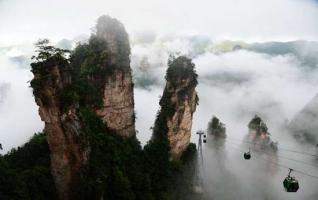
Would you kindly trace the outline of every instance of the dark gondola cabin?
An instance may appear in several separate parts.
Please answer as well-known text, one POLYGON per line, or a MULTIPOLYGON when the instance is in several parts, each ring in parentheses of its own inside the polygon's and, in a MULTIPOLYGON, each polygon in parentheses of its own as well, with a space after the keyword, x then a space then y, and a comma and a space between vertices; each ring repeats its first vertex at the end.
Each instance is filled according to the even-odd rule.
POLYGON ((206 139, 203 139, 203 143, 206 143, 206 139))
POLYGON ((251 156, 250 152, 245 152, 244 154, 244 158, 245 160, 249 160, 251 157, 251 156))
POLYGON ((288 175, 283 182, 284 187, 287 192, 297 192, 297 191, 299 188, 299 184, 297 180, 295 179, 296 178, 291 176, 291 171, 292 173, 293 169, 289 169, 289 171, 288 175))
POLYGON ((297 180, 293 177, 289 176, 288 177, 287 176, 283 182, 284 187, 287 192, 297 192, 299 188, 299 184, 297 180))
POLYGON ((244 153, 244 158, 245 160, 249 160, 251 157, 251 150, 249 147, 249 151, 244 153))
POLYGON ((298 188, 299 190, 299 185, 297 180, 293 177, 286 177, 283 183, 284 185, 284 189, 285 187, 286 192, 297 192, 298 188))

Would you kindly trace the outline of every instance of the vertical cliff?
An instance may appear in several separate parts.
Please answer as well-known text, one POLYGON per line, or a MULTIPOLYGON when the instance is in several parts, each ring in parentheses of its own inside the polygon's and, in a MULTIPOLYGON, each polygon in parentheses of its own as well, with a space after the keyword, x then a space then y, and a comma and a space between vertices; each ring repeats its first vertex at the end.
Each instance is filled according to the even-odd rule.
MULTIPOLYGON (((54 178, 58 193, 60 199, 71 199, 75 189, 80 181, 81 171, 82 167, 87 164, 89 150, 88 143, 82 130, 81 124, 77 114, 78 105, 75 104, 70 106, 68 110, 64 110, 64 105, 62 94, 65 89, 71 85, 72 79, 70 72, 71 68, 68 62, 58 51, 53 49, 52 51, 46 51, 39 55, 36 62, 32 64, 32 71, 34 74, 34 78, 31 82, 36 103, 39 107, 39 113, 45 124, 45 130, 51 154, 51 172, 54 178), (41 57, 46 54, 50 56, 41 57)), ((43 43, 39 44, 40 48, 53 48, 43 43)))
POLYGON ((72 53, 49 45, 47 40, 40 41, 37 45, 38 55, 33 57, 34 61, 31 65, 34 76, 31 85, 41 118, 45 123, 45 129, 51 154, 51 171, 54 178, 58 193, 60 199, 77 199, 83 177, 87 176, 92 151, 98 152, 103 143, 91 143, 92 139, 96 140, 94 129, 100 133, 110 133, 128 138, 135 138, 135 122, 133 92, 133 85, 130 64, 130 49, 128 36, 122 24, 115 19, 103 15, 98 20, 95 31, 90 38, 88 44, 79 44, 72 53), (84 116, 88 113, 95 113, 99 118, 90 117, 89 121, 98 124, 98 130, 93 124, 90 128, 84 116), (98 123, 98 119, 102 120, 102 129, 98 123))
POLYGON ((196 94, 195 88, 197 84, 197 75, 194 69, 194 65, 190 59, 184 56, 178 56, 180 57, 170 59, 168 63, 169 66, 166 75, 166 85, 160 103, 161 108, 155 126, 153 138, 160 137, 166 137, 169 144, 169 155, 171 160, 176 160, 180 158, 188 146, 190 142, 192 123, 193 113, 195 112, 198 101, 197 92, 196 94))
POLYGON ((103 99, 103 104, 101 108, 97 110, 97 114, 102 117, 103 121, 106 122, 107 126, 115 131, 119 134, 125 137, 131 137, 135 135, 135 125, 134 102, 133 85, 130 64, 130 46, 128 36, 123 25, 118 21, 108 16, 103 16, 98 19, 96 27, 96 32, 94 36, 99 40, 105 40, 109 55, 109 63, 101 66, 107 70, 112 67, 111 75, 108 75, 103 81, 102 95, 103 99))

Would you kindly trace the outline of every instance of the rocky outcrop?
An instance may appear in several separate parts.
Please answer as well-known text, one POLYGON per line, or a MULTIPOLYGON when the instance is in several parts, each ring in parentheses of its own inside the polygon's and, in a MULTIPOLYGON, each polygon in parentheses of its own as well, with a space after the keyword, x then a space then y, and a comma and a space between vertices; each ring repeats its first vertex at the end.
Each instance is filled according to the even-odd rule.
POLYGON ((195 112, 198 101, 197 92, 196 94, 195 88, 197 84, 197 75, 194 70, 194 65, 191 60, 184 56, 180 56, 169 61, 169 67, 167 71, 166 78, 167 81, 163 95, 160 101, 161 111, 158 117, 163 119, 166 126, 167 131, 166 136, 168 140, 169 146, 170 152, 169 150, 171 160, 176 160, 180 158, 182 154, 187 148, 190 142, 192 123, 193 113, 195 112))
POLYGON ((87 163, 89 151, 88 142, 85 138, 77 113, 77 106, 73 105, 67 112, 64 112, 61 105, 60 96, 61 91, 69 85, 71 84, 70 68, 67 63, 62 64, 50 61, 43 65, 39 65, 37 71, 37 66, 33 65, 34 78, 31 83, 32 86, 33 84, 35 100, 39 108, 39 113, 42 119, 45 123, 45 130, 51 154, 51 171, 54 178, 58 193, 60 199, 72 199, 72 195, 76 193, 76 189, 80 181, 81 171, 83 167, 87 163), (43 78, 43 74, 40 73, 40 68, 45 68, 45 79, 43 78))
POLYGON ((105 77, 103 84, 103 103, 102 108, 97 110, 97 114, 102 117, 103 121, 107 124, 107 126, 115 131, 122 136, 127 137, 135 136, 135 123, 134 102, 133 85, 130 64, 130 48, 128 36, 123 25, 118 21, 108 16, 103 16, 98 19, 98 22, 96 28, 96 36, 98 39, 106 41, 107 47, 110 53, 110 64, 104 66, 106 71, 109 66, 115 68, 111 76, 105 77))
MULTIPOLYGON (((172 159, 178 159, 186 149, 190 142, 192 124, 192 120, 193 114, 196 108, 196 93, 193 89, 185 99, 180 100, 176 97, 172 97, 171 100, 175 105, 176 110, 172 118, 168 119, 167 126, 169 130, 167 135, 170 147, 170 155, 172 159)), ((173 95, 177 95, 177 91, 175 91, 173 95)))
POLYGON ((248 126, 249 130, 248 134, 245 138, 245 141, 249 142, 254 143, 254 148, 257 149, 263 149, 272 151, 272 150, 276 151, 278 147, 278 143, 273 141, 272 140, 270 136, 272 135, 268 132, 268 128, 265 122, 257 115, 256 114, 249 123, 248 126))
POLYGON ((103 91, 103 104, 102 108, 97 110, 97 114, 102 117, 103 121, 107 124, 107 126, 115 131, 122 136, 126 137, 130 137, 135 136, 135 116, 134 109, 133 88, 132 77, 130 73, 124 71, 115 71, 114 76, 108 77, 105 81, 103 91))
POLYGON ((66 51, 48 45, 47 39, 38 44, 38 54, 35 58, 35 62, 31 64, 34 78, 31 82, 36 103, 39 107, 39 113, 42 119, 45 123, 45 129, 51 154, 51 169, 60 199, 77 199, 76 196, 80 188, 81 178, 85 177, 85 172, 90 156, 90 146, 88 137, 84 123, 81 118, 81 110, 87 109, 96 114, 101 118, 105 125, 105 130, 111 130, 112 132, 127 138, 135 136, 135 122, 133 85, 130 64, 130 49, 128 36, 122 24, 115 19, 105 16, 100 17, 96 26, 96 33, 92 34, 88 44, 80 44, 71 54, 71 58, 67 60, 66 51))
POLYGON ((226 128, 224 123, 220 122, 220 121, 217 117, 213 116, 213 118, 209 121, 207 131, 207 133, 213 135, 217 138, 225 138, 226 136, 226 128))

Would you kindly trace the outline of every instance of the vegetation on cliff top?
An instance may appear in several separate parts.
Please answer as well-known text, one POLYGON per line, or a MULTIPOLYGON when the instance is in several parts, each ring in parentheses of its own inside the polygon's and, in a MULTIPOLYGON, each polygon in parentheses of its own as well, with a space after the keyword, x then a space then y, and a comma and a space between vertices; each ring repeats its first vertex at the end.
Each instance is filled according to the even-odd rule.
POLYGON ((187 85, 189 86, 187 87, 195 87, 198 83, 197 78, 198 76, 195 70, 195 66, 191 59, 185 56, 180 56, 174 57, 176 56, 172 55, 169 58, 168 63, 168 67, 165 79, 175 87, 180 87, 181 82, 187 80, 191 83, 187 85))
POLYGON ((211 120, 209 121, 207 131, 208 133, 213 135, 222 137, 226 137, 226 132, 225 134, 226 129, 225 128, 225 123, 224 125, 221 121, 220 123, 219 117, 218 119, 216 116, 213 116, 211 120))
POLYGON ((258 131, 257 132, 261 131, 265 133, 268 133, 268 128, 265 122, 257 115, 255 115, 251 120, 248 125, 248 128, 254 130, 258 131))

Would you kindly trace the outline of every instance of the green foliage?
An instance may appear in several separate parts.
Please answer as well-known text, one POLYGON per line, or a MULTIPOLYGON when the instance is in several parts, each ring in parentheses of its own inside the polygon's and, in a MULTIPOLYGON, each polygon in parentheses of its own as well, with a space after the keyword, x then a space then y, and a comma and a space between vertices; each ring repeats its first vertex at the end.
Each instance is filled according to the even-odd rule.
POLYGON ((115 200, 124 200, 128 199, 135 200, 143 200, 152 199, 152 195, 150 191, 150 179, 147 173, 145 173, 144 156, 140 145, 136 138, 129 138, 125 139, 108 129, 98 116, 87 108, 80 111, 82 119, 85 125, 86 131, 88 134, 91 150, 87 177, 84 178, 82 186, 84 187, 85 194, 80 194, 79 199, 89 199, 96 194, 100 194, 104 199, 115 200))
POLYGON ((125 68, 129 70, 130 54, 130 46, 129 42, 128 35, 122 23, 118 21, 118 20, 106 15, 102 15, 104 16, 99 17, 97 21, 97 23, 95 27, 96 33, 95 35, 102 38, 106 35, 112 35, 114 41, 112 41, 116 46, 116 51, 112 52, 112 58, 114 62, 113 62, 116 68, 121 69, 125 68))
MULTIPOLYGON (((56 66, 67 70, 71 75, 71 81, 61 87, 57 87, 57 97, 61 103, 61 111, 66 112, 70 106, 75 106, 79 115, 79 120, 84 129, 83 140, 88 139, 90 153, 88 164, 85 168, 76 199, 94 199, 123 200, 149 200, 182 199, 181 195, 190 191, 191 179, 190 170, 195 152, 195 146, 191 145, 180 161, 176 162, 169 161, 169 146, 166 135, 168 131, 166 119, 172 116, 175 111, 174 105, 170 102, 171 93, 165 90, 164 94, 160 102, 161 110, 158 114, 155 124, 153 139, 143 149, 136 138, 123 138, 110 129, 95 113, 95 109, 102 105, 102 93, 106 78, 110 77, 118 70, 130 70, 129 65, 130 48, 127 34, 122 25, 115 20, 104 15, 98 21, 96 28, 96 33, 91 36, 88 44, 79 44, 68 58, 68 51, 50 46, 47 39, 40 41, 36 44, 38 55, 33 57, 34 61, 31 65, 35 78, 30 82, 35 93, 40 92, 44 84, 54 85, 56 78, 50 69, 56 66), (116 47, 116 51, 111 51, 107 42, 103 38, 105 34, 113 34, 116 47), (187 188, 181 191, 179 187, 187 188), (113 27, 109 31, 108 26, 113 27)), ((49 169, 49 155, 45 138, 40 142, 36 135, 31 144, 37 144, 35 150, 27 145, 0 158, 0 169, 5 169, 4 177, 9 177, 12 172, 15 176, 11 185, 5 186, 0 182, 0 188, 9 187, 4 189, 6 197, 14 199, 43 199, 45 194, 50 194, 53 199, 55 195, 49 169), (32 151, 43 152, 39 155, 32 151), (9 169, 14 165, 13 172, 9 169), (42 186, 34 187, 37 183, 42 186)), ((195 87, 197 83, 197 77, 192 60, 183 56, 169 59, 166 79, 176 86, 177 81, 190 80, 188 87, 195 87)), ((45 101, 46 97, 42 95, 41 100, 49 106, 51 100, 45 101)))
POLYGON ((60 91, 59 98, 60 98, 59 102, 62 102, 61 108, 63 111, 67 111, 68 108, 73 105, 78 103, 79 99, 80 98, 78 94, 75 89, 71 87, 73 86, 67 86, 62 90, 60 91))
POLYGON ((248 127, 252 129, 257 129, 257 128, 260 124, 262 121, 262 119, 257 115, 255 115, 253 119, 249 122, 248 127))
POLYGON ((265 133, 269 132, 268 131, 268 128, 265 122, 257 115, 255 115, 253 119, 249 122, 248 127, 250 129, 252 129, 258 131, 258 132, 261 131, 265 133))
POLYGON ((190 82, 189 87, 195 87, 198 83, 197 78, 198 76, 195 70, 195 66, 191 59, 186 57, 187 56, 181 56, 175 57, 171 55, 170 56, 168 62, 168 68, 166 74, 166 80, 170 82, 174 87, 178 86, 182 80, 187 80, 187 78, 190 82))
POLYGON ((82 109, 79 114, 85 125, 85 129, 88 134, 91 150, 87 176, 83 180, 82 188, 83 193, 79 194, 78 199, 88 199, 97 194, 96 199, 100 195, 105 199, 124 200, 128 199, 135 200, 143 200, 182 199, 178 193, 179 187, 186 187, 183 191, 185 193, 191 191, 192 176, 189 169, 195 165, 193 163, 195 159, 196 151, 195 145, 190 145, 186 152, 179 162, 173 162, 169 161, 169 150, 167 140, 160 140, 162 139, 153 140, 142 150, 140 145, 136 138, 123 138, 114 133, 112 130, 108 129, 97 115, 88 109, 82 109), (178 188, 175 183, 178 183, 178 188))
POLYGON ((155 200, 160 200, 164 199, 169 200, 180 200, 189 199, 193 200, 195 199, 192 192, 195 175, 197 154, 195 144, 190 144, 189 146, 182 156, 179 161, 169 161, 169 151, 168 144, 163 140, 153 140, 145 146, 144 150, 146 158, 146 168, 151 178, 151 191, 155 200))
POLYGON ((2 193, 4 199, 9 200, 18 200, 22 199, 29 200, 43 200, 56 199, 56 192, 52 177, 50 173, 49 151, 47 142, 44 134, 40 133, 33 136, 28 143, 21 147, 12 150, 7 154, 3 156, 0 156, 0 198, 2 193))
POLYGON ((90 39, 88 44, 79 44, 71 54, 71 62, 74 69, 74 74, 76 78, 85 78, 99 76, 106 76, 111 73, 114 67, 110 64, 110 53, 107 47, 107 43, 106 41, 92 36, 90 39))
POLYGON ((226 131, 225 124, 224 124, 215 116, 214 115, 210 121, 209 120, 207 131, 208 133, 214 135, 218 137, 226 137, 226 133, 225 133, 226 131))
POLYGON ((85 106, 98 107, 102 106, 102 96, 103 80, 113 75, 115 67, 110 63, 110 56, 106 41, 99 39, 95 37, 91 37, 88 44, 79 44, 72 53, 70 58, 72 69, 72 77, 73 81, 72 84, 73 92, 77 94, 79 103, 81 106, 85 106))
POLYGON ((32 60, 34 60, 34 62, 30 64, 32 68, 31 71, 35 74, 37 74, 42 76, 46 76, 49 74, 47 73, 49 68, 55 65, 59 65, 64 66, 68 64, 68 60, 67 58, 70 52, 69 50, 60 49, 53 46, 49 45, 49 40, 47 39, 42 39, 44 40, 39 40, 35 45, 37 54, 36 56, 32 56, 32 60))
POLYGON ((193 187, 195 180, 197 174, 196 173, 197 169, 196 168, 197 154, 196 145, 192 143, 190 143, 190 144, 186 150, 183 154, 180 160, 180 165, 179 169, 178 169, 173 172, 175 176, 173 184, 174 185, 178 186, 173 190, 172 195, 173 193, 173 198, 171 199, 184 200, 190 200, 201 199, 200 197, 196 196, 197 195, 192 192, 193 191, 193 187))
POLYGON ((145 162, 147 172, 151 178, 151 191, 153 195, 155 200, 164 199, 169 199, 169 183, 171 179, 172 174, 171 173, 171 168, 169 160, 169 152, 168 141, 160 139, 156 139, 149 142, 144 148, 146 163, 145 162))
POLYGON ((66 50, 54 47, 54 46, 49 45, 49 40, 47 39, 41 39, 43 40, 39 40, 35 45, 37 49, 36 52, 38 52, 38 55, 36 56, 32 56, 32 59, 34 59, 38 62, 45 62, 51 59, 52 59, 56 58, 57 60, 62 59, 64 59, 66 55, 67 54, 71 51, 67 50, 66 50))
MULTIPOLYGON (((31 63, 31 70, 35 77, 30 81, 30 85, 33 89, 33 94, 40 94, 41 89, 46 82, 55 82, 56 77, 50 73, 53 67, 57 66, 61 68, 64 68, 69 65, 69 61, 67 57, 69 56, 70 51, 62 49, 49 45, 49 39, 44 39, 39 41, 35 44, 37 55, 32 57, 33 63, 31 63)), ((42 95, 42 100, 45 106, 49 105, 49 101, 47 101, 46 97, 42 95)))

